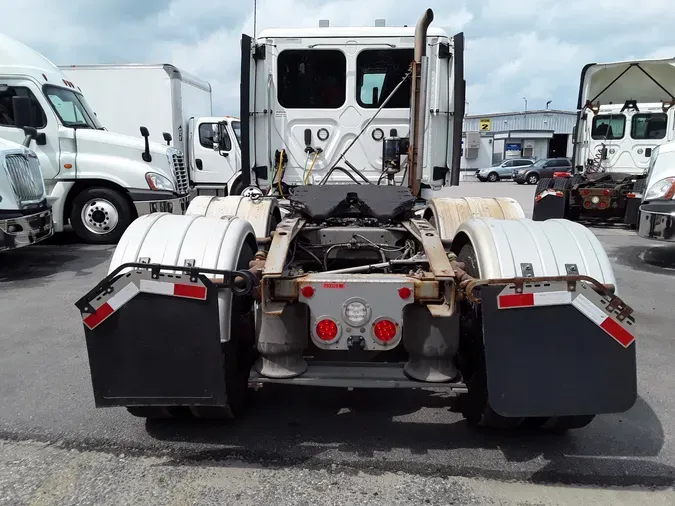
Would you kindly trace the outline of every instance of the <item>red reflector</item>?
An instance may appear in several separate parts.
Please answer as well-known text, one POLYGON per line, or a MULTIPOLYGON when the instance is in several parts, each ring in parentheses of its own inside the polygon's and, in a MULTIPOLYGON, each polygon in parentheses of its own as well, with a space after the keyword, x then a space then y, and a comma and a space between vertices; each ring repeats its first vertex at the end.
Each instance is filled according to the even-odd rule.
POLYGON ((400 298, 405 300, 406 299, 411 298, 409 297, 413 294, 410 288, 406 287, 400 287, 398 291, 400 298))
POLYGON ((522 294, 504 295, 499 297, 499 304, 500 308, 518 307, 527 306, 534 306, 534 293, 529 293, 527 294, 522 294))
POLYGON ((201 299, 206 299, 206 289, 205 287, 193 285, 175 284, 174 287, 174 295, 183 297, 201 299))
POLYGON ((609 196, 611 194, 610 190, 605 189, 603 193, 605 196, 609 196))
POLYGON ((307 285, 303 287, 302 286, 301 292, 302 296, 306 298, 310 298, 314 295, 315 291, 315 289, 311 286, 307 285))
POLYGON ((628 198, 637 198, 637 195, 634 193, 627 193, 626 196, 628 198))
POLYGON ((84 319, 84 323, 91 329, 95 328, 97 326, 112 314, 115 310, 107 303, 105 303, 97 309, 96 312, 88 316, 84 319))
POLYGON ((338 333, 338 328, 336 323, 329 319, 325 319, 318 322, 316 326, 316 333, 319 338, 324 341, 329 341, 334 340, 338 333))
POLYGON ((621 326, 617 322, 610 318, 608 318, 599 326, 604 330, 611 336, 625 347, 629 346, 634 340, 634 336, 632 335, 621 326))
POLYGON ((383 342, 389 342, 395 338, 397 331, 397 327, 395 323, 389 320, 381 320, 374 325, 373 331, 376 338, 383 342))
POLYGON ((589 195, 590 193, 590 191, 588 190, 584 190, 582 191, 583 195, 589 195))

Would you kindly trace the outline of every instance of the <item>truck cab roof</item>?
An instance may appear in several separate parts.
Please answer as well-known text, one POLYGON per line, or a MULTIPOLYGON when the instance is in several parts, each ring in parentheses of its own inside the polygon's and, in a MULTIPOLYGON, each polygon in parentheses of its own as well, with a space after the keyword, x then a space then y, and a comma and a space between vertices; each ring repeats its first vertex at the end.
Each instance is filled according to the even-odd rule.
POLYGON ((4 34, 0 33, 0 73, 17 74, 23 74, 39 78, 43 84, 48 83, 63 86, 65 77, 55 64, 40 53, 18 41, 4 34))
MULTIPOLYGON (((273 28, 262 30, 257 37, 258 39, 295 38, 333 38, 356 37, 360 38, 371 37, 375 38, 414 37, 415 27, 328 27, 306 28, 273 28)), ((428 37, 448 37, 447 32, 441 28, 431 27, 428 30, 428 37)))

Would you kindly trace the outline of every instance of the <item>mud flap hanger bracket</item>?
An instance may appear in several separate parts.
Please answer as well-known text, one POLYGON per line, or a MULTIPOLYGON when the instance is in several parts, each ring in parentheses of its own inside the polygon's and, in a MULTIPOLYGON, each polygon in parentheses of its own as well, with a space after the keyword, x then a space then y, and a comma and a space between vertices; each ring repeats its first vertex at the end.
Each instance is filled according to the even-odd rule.
POLYGON ((74 304, 81 312, 90 314, 96 311, 89 303, 101 295, 109 294, 114 291, 113 284, 121 277, 120 272, 125 269, 133 268, 139 273, 150 271, 152 279, 159 279, 161 271, 179 271, 188 275, 190 282, 194 283, 200 281, 207 286, 212 285, 218 288, 224 288, 231 289, 233 294, 240 296, 250 295, 259 285, 259 281, 255 274, 247 270, 232 271, 195 267, 192 260, 186 261, 186 266, 181 267, 172 265, 152 264, 146 257, 139 262, 130 262, 122 264, 112 271, 91 290, 74 304), (207 279, 203 274, 213 274, 221 277, 216 281, 207 279))

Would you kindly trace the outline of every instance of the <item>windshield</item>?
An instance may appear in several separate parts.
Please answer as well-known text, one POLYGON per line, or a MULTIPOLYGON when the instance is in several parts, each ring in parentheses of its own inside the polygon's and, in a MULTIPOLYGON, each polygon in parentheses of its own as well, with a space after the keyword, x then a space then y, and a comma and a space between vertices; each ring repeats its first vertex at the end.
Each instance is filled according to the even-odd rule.
POLYGON ((532 165, 535 167, 543 167, 547 160, 546 159, 542 159, 537 161, 532 165))
POLYGON ((241 148, 241 137, 240 122, 238 121, 232 121, 231 123, 232 129, 233 129, 239 145, 241 148))
POLYGON ((89 106, 81 93, 77 93, 71 90, 51 85, 45 85, 43 88, 45 94, 65 127, 76 127, 98 129, 104 129, 89 106))

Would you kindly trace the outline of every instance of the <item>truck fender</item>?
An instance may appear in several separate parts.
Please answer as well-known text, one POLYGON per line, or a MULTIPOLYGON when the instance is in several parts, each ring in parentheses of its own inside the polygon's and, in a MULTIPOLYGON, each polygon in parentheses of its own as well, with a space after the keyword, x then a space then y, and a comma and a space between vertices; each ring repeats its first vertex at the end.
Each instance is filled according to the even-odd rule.
POLYGON ((50 185, 46 185, 48 189, 49 193, 47 197, 48 204, 51 205, 54 225, 54 232, 58 233, 62 232, 68 220, 69 209, 66 204, 70 193, 76 182, 74 181, 57 181, 50 190, 50 185))
POLYGON ((570 274, 566 268, 571 264, 576 265, 578 275, 587 275, 602 283, 614 285, 618 296, 618 289, 610 260, 598 239, 591 231, 582 225, 565 219, 552 219, 545 221, 534 221, 530 219, 498 219, 491 217, 477 217, 464 221, 458 228, 452 242, 451 250, 457 254, 468 241, 473 245, 481 278, 488 279, 520 277, 524 276, 521 266, 525 264, 532 264, 532 276, 561 276, 570 274))
POLYGON ((468 219, 478 217, 490 217, 503 220, 525 219, 524 211, 518 202, 514 198, 500 197, 466 197, 458 198, 442 197, 430 199, 424 211, 423 215, 438 231, 443 242, 450 242, 457 232, 460 225, 468 219))
POLYGON ((253 228, 258 240, 268 238, 281 218, 280 212, 276 198, 251 198, 237 195, 224 197, 208 196, 198 196, 193 199, 186 211, 186 215, 198 215, 219 218, 227 216, 236 216, 249 222, 253 228))
MULTIPOLYGON (((232 215, 221 218, 197 215, 176 215, 158 212, 144 215, 133 221, 123 234, 116 247, 111 260, 108 273, 125 263, 132 262, 140 262, 143 257, 150 263, 157 263, 166 265, 185 266, 188 260, 195 261, 195 266, 208 269, 235 270, 245 245, 249 246, 251 260, 256 251, 255 235, 252 225, 245 220, 232 215)), ((218 304, 220 320, 220 337, 222 342, 229 342, 232 301, 233 296, 231 290, 218 290, 218 304)), ((216 276, 208 273, 206 278, 213 278, 216 276)))

